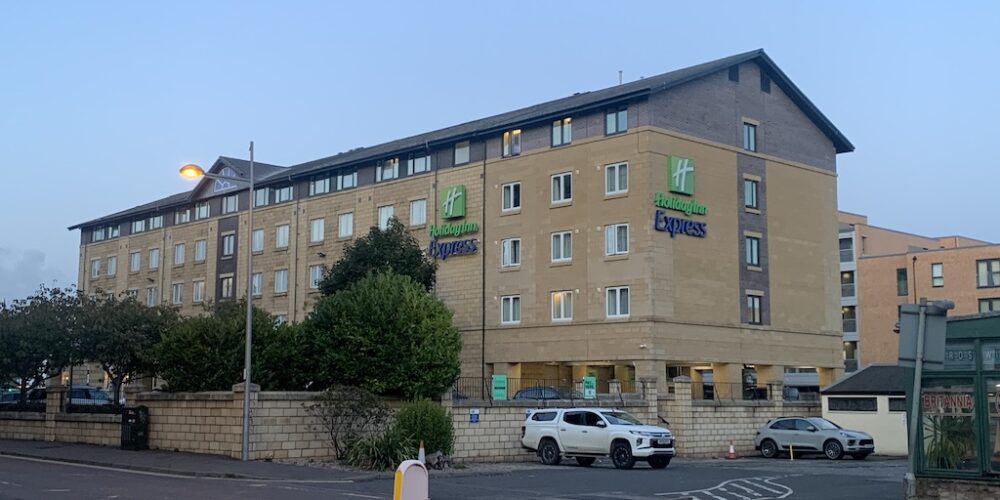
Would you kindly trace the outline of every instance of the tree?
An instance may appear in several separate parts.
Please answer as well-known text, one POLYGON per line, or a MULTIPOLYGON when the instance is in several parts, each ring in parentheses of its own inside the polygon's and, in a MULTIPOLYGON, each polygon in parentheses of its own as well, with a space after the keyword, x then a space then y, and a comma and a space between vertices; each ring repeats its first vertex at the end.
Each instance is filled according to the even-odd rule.
POLYGON ((370 273, 391 271, 397 274, 409 276, 425 290, 431 290, 435 285, 436 263, 427 257, 417 240, 397 218, 391 218, 387 229, 383 230, 373 226, 367 235, 347 245, 343 255, 327 272, 320 284, 320 289, 323 294, 328 296, 347 288, 353 283, 364 278, 370 273))
POLYGON ((25 402, 28 391, 39 386, 51 377, 58 376, 61 370, 68 364, 76 330, 79 303, 77 294, 71 289, 49 288, 43 286, 31 296, 4 306, 0 312, 0 374, 4 374, 13 381, 20 391, 20 401, 25 402))
POLYGON ((303 324, 317 349, 316 374, 320 386, 327 387, 337 384, 358 386, 378 394, 392 394, 411 398, 440 396, 458 378, 460 367, 460 334, 452 324, 452 315, 443 302, 427 292, 421 284, 406 276, 388 271, 369 275, 336 294, 321 299, 303 324))

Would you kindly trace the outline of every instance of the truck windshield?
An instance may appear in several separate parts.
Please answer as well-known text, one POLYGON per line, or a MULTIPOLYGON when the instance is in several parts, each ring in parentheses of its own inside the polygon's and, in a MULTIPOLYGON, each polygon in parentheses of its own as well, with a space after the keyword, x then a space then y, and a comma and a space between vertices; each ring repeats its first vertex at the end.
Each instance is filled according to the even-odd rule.
POLYGON ((602 414, 609 423, 613 425, 642 425, 640 421, 628 413, 622 412, 602 412, 602 414))

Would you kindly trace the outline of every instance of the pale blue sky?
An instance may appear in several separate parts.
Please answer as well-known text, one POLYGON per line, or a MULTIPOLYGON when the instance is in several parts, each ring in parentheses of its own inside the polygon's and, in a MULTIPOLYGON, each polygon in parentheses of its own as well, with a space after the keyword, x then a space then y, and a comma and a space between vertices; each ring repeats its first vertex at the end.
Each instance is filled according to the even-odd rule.
POLYGON ((247 141, 255 140, 258 160, 285 166, 617 83, 619 69, 628 81, 757 48, 763 48, 858 148, 839 158, 840 208, 869 215, 872 223, 929 235, 960 234, 1000 241, 997 218, 998 162, 992 151, 1000 136, 1000 29, 1000 3, 834 2, 498 2, 160 2, 66 2, 3 3, 0 7, 0 166, 6 186, 0 205, 0 299, 24 296, 41 282, 73 283, 77 275, 78 235, 65 227, 189 188, 175 173, 180 164, 191 161, 209 165, 218 155, 246 156, 247 141))

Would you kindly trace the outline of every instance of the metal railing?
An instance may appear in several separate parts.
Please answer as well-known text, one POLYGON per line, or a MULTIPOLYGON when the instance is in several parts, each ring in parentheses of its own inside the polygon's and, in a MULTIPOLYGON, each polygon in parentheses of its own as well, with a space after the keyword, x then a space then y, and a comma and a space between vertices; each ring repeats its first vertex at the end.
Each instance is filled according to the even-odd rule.
POLYGON ((753 385, 741 383, 715 383, 691 382, 692 400, 715 401, 775 401, 779 400, 788 401, 819 401, 819 388, 815 386, 793 386, 781 384, 763 384, 753 385))
MULTIPOLYGON (((459 377, 453 385, 452 400, 501 400, 512 400, 537 401, 544 400, 568 400, 572 401, 585 399, 582 380, 558 379, 506 378, 506 388, 502 394, 494 394, 492 378, 468 377, 459 377)), ((641 385, 632 380, 597 380, 595 399, 606 399, 611 398, 623 400, 641 397, 641 385)))

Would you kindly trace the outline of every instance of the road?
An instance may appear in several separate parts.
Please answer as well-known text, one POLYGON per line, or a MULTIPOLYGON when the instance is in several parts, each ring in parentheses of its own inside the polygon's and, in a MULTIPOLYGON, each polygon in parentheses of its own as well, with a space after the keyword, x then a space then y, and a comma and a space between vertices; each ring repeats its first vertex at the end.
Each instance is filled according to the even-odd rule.
MULTIPOLYGON (((498 475, 436 475, 431 478, 431 499, 544 499, 621 500, 652 499, 739 500, 864 498, 868 500, 901 498, 905 462, 901 460, 881 460, 873 457, 865 461, 843 460, 834 462, 821 459, 782 460, 742 459, 734 461, 714 460, 676 460, 665 470, 656 471, 640 465, 629 471, 616 470, 603 461, 588 469, 567 465, 555 467, 529 466, 498 475)), ((331 499, 391 499, 391 480, 356 482, 316 482, 196 478, 49 462, 0 456, 0 499, 57 499, 61 500, 114 499, 331 499)))

